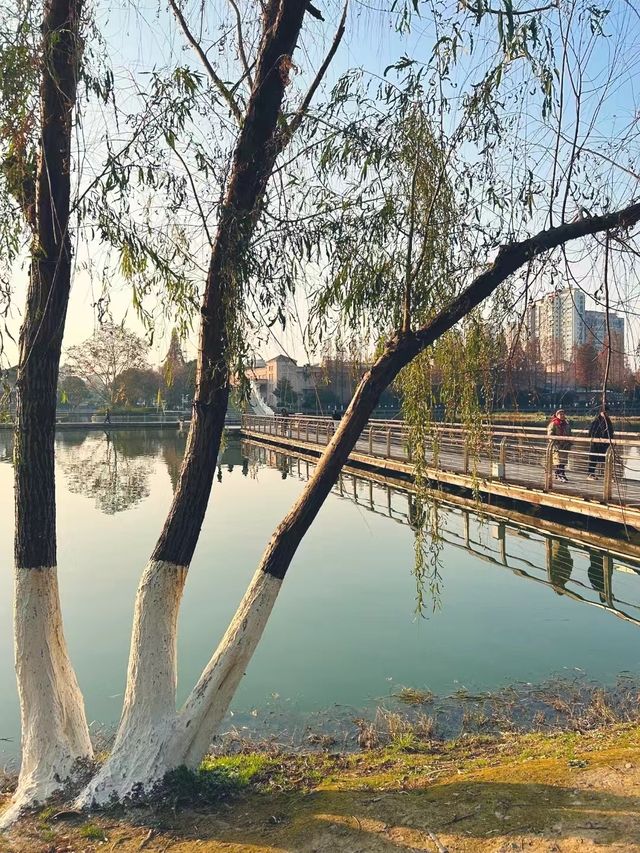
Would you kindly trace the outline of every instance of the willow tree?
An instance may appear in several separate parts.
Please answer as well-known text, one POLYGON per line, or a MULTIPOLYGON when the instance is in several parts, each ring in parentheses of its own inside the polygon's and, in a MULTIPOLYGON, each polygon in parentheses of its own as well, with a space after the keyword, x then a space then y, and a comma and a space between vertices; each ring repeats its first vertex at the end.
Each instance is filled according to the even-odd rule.
MULTIPOLYGON (((268 0, 259 20, 249 20, 259 39, 254 57, 245 43, 241 15, 236 22, 242 66, 237 86, 230 91, 195 38, 179 4, 170 4, 184 37, 193 47, 209 79, 209 105, 222 101, 238 124, 228 160, 220 166, 227 180, 213 237, 203 214, 201 226, 210 244, 209 268, 200 304, 200 334, 194 407, 185 460, 167 521, 141 581, 137 601, 124 711, 114 749, 83 796, 91 800, 121 796, 159 781, 167 770, 186 762, 205 737, 202 727, 193 725, 187 738, 178 735, 175 701, 175 627, 181 592, 209 497, 227 406, 232 359, 238 355, 248 250, 265 202, 265 192, 276 160, 297 131, 345 31, 346 6, 327 54, 299 102, 284 103, 294 69, 292 58, 306 16, 323 19, 316 7, 294 0, 268 0)), ((44 799, 70 779, 76 769, 92 755, 81 695, 64 645, 55 571, 54 425, 55 393, 71 274, 70 213, 71 129, 80 56, 78 28, 79 3, 45 3, 42 43, 38 47, 41 69, 40 151, 33 223, 35 233, 31 282, 22 336, 16 447, 17 543, 16 654, 23 721, 23 758, 18 789, 4 821, 10 821, 24 806, 44 799)), ((120 270, 134 278, 151 258, 160 281, 171 280, 173 301, 189 298, 181 280, 153 241, 141 242, 134 229, 112 215, 108 192, 121 193, 127 183, 139 140, 149 130, 148 116, 142 116, 130 142, 115 155, 107 139, 107 164, 78 198, 76 208, 94 220, 94 228, 105 242, 120 249, 120 270)), ((189 166, 180 156, 172 120, 183 129, 187 111, 201 78, 189 68, 177 67, 169 82, 154 76, 156 114, 151 133, 160 127, 167 147, 183 165, 186 175, 169 177, 164 186, 154 183, 156 168, 145 171, 143 180, 156 190, 194 185, 189 166), (173 99, 169 118, 157 107, 170 85, 177 87, 183 100, 173 99)), ((197 160, 204 173, 209 159, 197 160)), ((24 214, 31 216, 31 202, 28 198, 24 214)), ((201 214, 201 198, 194 198, 201 214)))

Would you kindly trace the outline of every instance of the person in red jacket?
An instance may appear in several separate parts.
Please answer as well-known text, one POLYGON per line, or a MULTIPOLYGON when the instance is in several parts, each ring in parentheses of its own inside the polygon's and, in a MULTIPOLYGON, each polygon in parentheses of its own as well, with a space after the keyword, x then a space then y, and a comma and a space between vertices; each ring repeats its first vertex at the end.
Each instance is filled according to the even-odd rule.
POLYGON ((547 434, 554 437, 552 444, 552 449, 555 479, 560 481, 567 482, 567 479, 565 471, 568 460, 568 452, 572 442, 567 437, 571 435, 571 429, 563 409, 559 409, 552 418, 547 428, 547 434))

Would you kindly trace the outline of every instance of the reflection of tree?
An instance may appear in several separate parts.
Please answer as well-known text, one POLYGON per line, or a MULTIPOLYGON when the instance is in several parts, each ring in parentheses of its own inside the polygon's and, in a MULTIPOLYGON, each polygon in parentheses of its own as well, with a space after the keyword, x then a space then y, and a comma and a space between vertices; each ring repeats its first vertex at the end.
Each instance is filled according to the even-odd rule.
POLYGON ((136 433, 137 442, 130 433, 127 437, 105 434, 89 434, 80 445, 70 445, 66 442, 58 442, 58 461, 66 476, 69 490, 73 493, 94 497, 98 508, 104 513, 111 515, 134 506, 149 495, 149 471, 148 458, 157 455, 159 441, 149 441, 136 433))

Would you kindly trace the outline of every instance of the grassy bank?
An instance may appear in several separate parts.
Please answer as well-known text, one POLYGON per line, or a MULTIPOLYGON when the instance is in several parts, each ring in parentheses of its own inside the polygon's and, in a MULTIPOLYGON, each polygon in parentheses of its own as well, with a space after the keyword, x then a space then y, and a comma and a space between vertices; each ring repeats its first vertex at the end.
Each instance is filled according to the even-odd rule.
POLYGON ((189 853, 280 851, 374 853, 406 851, 557 851, 598 850, 640 851, 640 728, 635 724, 617 724, 588 731, 464 737, 441 744, 417 738, 351 754, 320 753, 301 755, 264 751, 208 759, 197 774, 175 772, 156 803, 89 817, 49 808, 25 820, 12 835, 0 840, 1 853, 65 853, 102 850, 189 853))

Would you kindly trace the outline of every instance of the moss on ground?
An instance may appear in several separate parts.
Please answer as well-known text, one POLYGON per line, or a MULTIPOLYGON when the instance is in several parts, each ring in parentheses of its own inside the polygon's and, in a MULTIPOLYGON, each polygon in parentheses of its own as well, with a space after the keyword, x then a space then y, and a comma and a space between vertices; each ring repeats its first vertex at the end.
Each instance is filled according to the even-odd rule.
POLYGON ((381 853, 448 850, 456 853, 523 850, 533 853, 587 850, 640 851, 640 727, 628 724, 602 728, 585 733, 532 734, 468 737, 450 743, 422 742, 407 751, 394 743, 383 749, 351 754, 292 755, 256 753, 208 758, 196 774, 179 771, 168 779, 160 801, 142 807, 79 818, 68 811, 61 821, 50 808, 24 820, 10 836, 0 837, 1 853, 92 853, 99 850, 186 853, 298 851, 305 853, 381 853))

